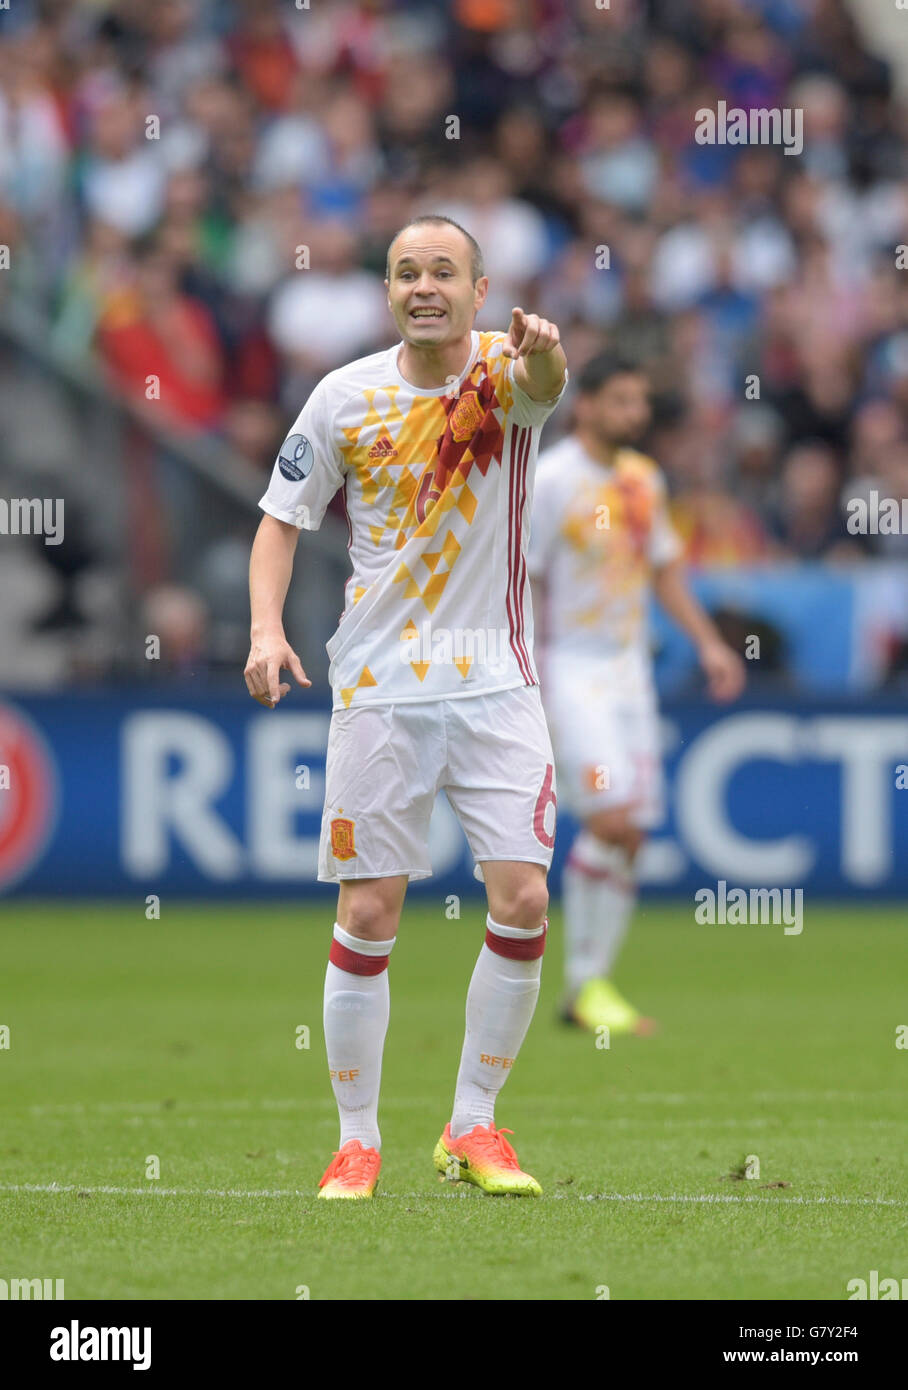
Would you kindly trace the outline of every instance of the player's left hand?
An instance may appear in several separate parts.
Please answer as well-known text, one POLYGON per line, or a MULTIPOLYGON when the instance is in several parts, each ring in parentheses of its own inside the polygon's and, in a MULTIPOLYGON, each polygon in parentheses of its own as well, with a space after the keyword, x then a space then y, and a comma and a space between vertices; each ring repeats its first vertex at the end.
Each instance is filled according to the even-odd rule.
POLYGON ((709 693, 712 698, 721 702, 729 702, 738 698, 744 689, 746 678, 746 670, 742 658, 725 641, 715 641, 705 644, 700 648, 699 657, 701 666, 707 678, 709 693))
POLYGON ((557 325, 535 314, 526 314, 521 307, 513 307, 511 323, 502 350, 506 357, 517 359, 532 354, 550 351, 561 343, 557 325))

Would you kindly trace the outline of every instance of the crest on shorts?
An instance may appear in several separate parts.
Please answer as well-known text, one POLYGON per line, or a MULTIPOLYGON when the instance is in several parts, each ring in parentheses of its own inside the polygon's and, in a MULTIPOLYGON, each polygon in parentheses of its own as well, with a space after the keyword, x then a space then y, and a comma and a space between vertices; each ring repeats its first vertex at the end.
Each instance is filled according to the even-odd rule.
POLYGON ((333 819, 330 824, 332 853, 335 858, 344 861, 348 860, 356 856, 356 852, 354 841, 354 820, 347 818, 339 817, 333 819))
POLYGON ((451 434, 456 442, 460 443, 472 438, 482 423, 484 416, 483 409, 475 391, 471 391, 460 398, 452 410, 450 417, 451 434))

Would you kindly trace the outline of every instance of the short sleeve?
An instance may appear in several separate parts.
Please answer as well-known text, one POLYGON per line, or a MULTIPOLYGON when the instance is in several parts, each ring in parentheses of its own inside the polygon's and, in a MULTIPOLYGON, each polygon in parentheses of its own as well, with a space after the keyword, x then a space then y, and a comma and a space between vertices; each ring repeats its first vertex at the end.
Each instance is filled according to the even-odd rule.
POLYGON ((513 374, 519 359, 509 358, 506 370, 506 375, 511 387, 513 402, 510 417, 517 424, 522 426, 537 427, 542 426, 563 398, 566 392, 569 378, 566 369, 564 382, 558 395, 551 400, 542 402, 534 400, 516 382, 513 374))
POLYGON ((649 562, 655 568, 671 563, 683 554, 684 547, 670 520, 665 484, 660 473, 659 477, 657 499, 653 514, 649 543, 649 562))
POLYGON ((333 412, 330 407, 330 395, 324 380, 317 385, 280 448, 268 488, 258 505, 262 510, 280 520, 306 530, 318 530, 330 500, 345 481, 344 464, 333 433, 333 412))
POLYGON ((559 468, 553 463, 540 466, 536 473, 527 560, 529 577, 533 580, 543 579, 549 572, 560 521, 560 512, 558 496, 559 468))

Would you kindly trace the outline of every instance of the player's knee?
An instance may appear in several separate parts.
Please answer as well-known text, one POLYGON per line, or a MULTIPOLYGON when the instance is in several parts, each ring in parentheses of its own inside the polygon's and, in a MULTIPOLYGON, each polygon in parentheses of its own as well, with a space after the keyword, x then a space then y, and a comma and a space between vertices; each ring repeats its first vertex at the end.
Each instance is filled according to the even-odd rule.
POLYGON ((338 919, 343 929, 353 936, 366 940, 384 941, 393 938, 397 932, 397 918, 380 904, 368 903, 358 903, 355 908, 348 911, 345 915, 346 920, 338 919))
POLYGON ((348 895, 339 905, 338 914, 339 925, 350 934, 366 940, 388 940, 397 935, 400 912, 399 904, 388 900, 380 891, 362 888, 358 893, 348 895))
POLYGON ((515 885, 502 901, 490 905, 493 919, 503 925, 513 926, 531 930, 538 928, 545 918, 548 908, 549 896, 545 881, 535 877, 526 879, 515 885))

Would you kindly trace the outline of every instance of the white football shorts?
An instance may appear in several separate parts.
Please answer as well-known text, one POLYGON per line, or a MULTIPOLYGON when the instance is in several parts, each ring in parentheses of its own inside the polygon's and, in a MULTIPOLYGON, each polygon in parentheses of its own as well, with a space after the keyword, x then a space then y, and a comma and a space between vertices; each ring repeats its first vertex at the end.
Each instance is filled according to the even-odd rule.
POLYGON ((389 704, 333 711, 330 723, 326 765, 326 792, 319 851, 318 880, 327 882, 407 874, 412 881, 432 874, 428 846, 429 824, 437 792, 443 788, 466 836, 475 861, 474 875, 481 880, 483 860, 516 860, 551 865, 555 834, 556 794, 554 759, 538 686, 525 687, 449 700, 389 704))
POLYGON ((666 809, 659 714, 654 686, 647 680, 629 682, 619 678, 614 663, 559 657, 553 653, 546 658, 542 686, 544 703, 553 743, 563 805, 581 821, 597 811, 628 805, 633 823, 646 830, 661 823, 666 809))

